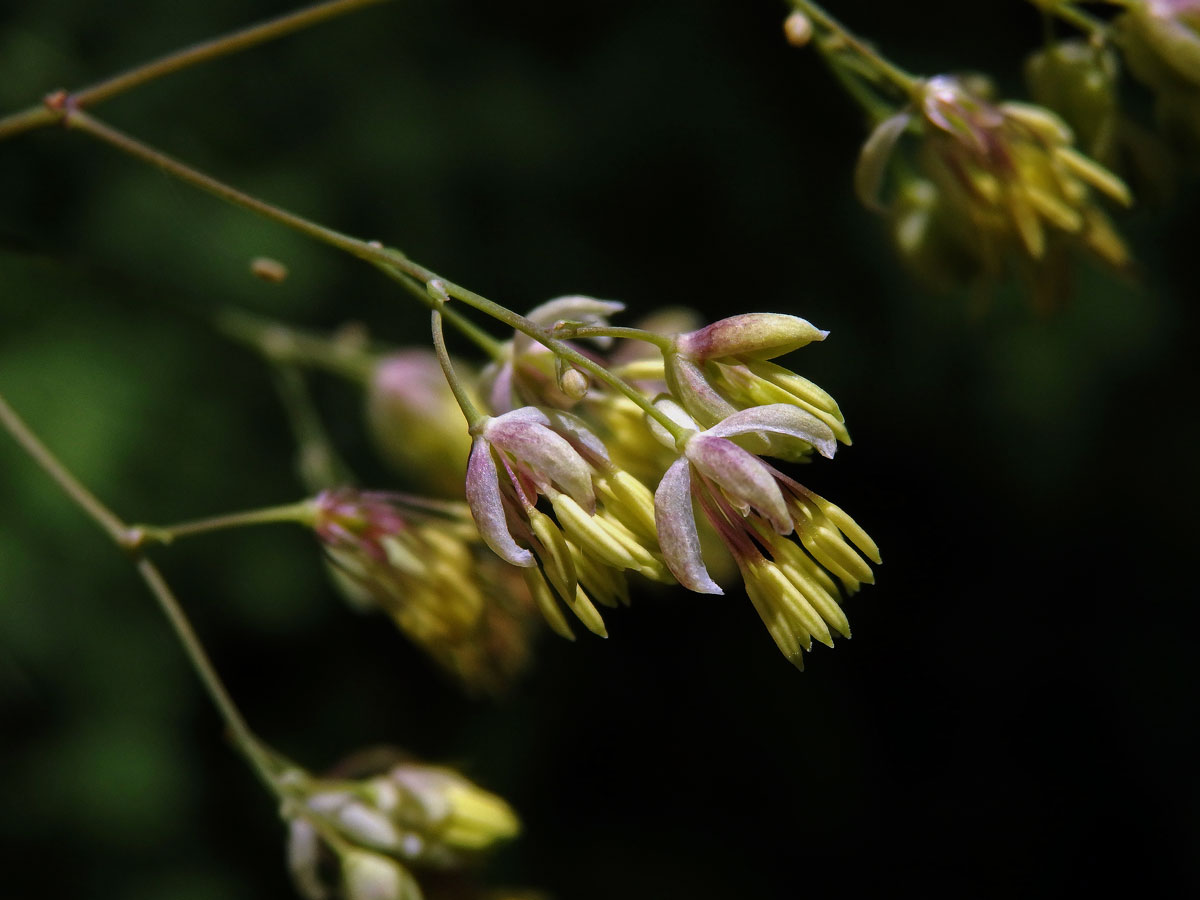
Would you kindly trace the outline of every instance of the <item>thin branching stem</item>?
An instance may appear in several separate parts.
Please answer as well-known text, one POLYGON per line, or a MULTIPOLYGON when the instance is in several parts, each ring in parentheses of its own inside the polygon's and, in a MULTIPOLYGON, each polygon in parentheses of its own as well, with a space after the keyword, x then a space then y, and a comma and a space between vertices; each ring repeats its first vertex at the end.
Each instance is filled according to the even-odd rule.
POLYGON ((205 174, 127 135, 84 112, 72 109, 68 104, 62 115, 67 127, 86 134, 220 198, 385 269, 391 269, 405 274, 427 286, 437 281, 447 296, 458 300, 542 344, 565 361, 589 373, 596 379, 629 398, 675 437, 681 437, 685 430, 658 409, 635 388, 600 364, 584 355, 531 320, 462 286, 442 278, 432 271, 411 260, 401 252, 372 241, 364 241, 326 227, 245 193, 205 174))
MULTIPOLYGON (((72 93, 73 102, 79 108, 90 107, 153 80, 203 62, 250 48, 344 14, 385 1, 381 0, 331 0, 178 50, 72 93)), ((27 131, 53 124, 60 119, 56 112, 42 103, 0 119, 0 140, 27 131)))
POLYGON ((209 696, 225 723, 235 744, 267 786, 275 793, 279 792, 271 757, 254 735, 221 680, 177 599, 156 566, 139 551, 140 543, 137 529, 131 528, 92 493, 66 468, 0 395, 0 424, 36 464, 57 484, 64 494, 100 526, 118 547, 133 554, 138 572, 157 600, 209 696))
POLYGON ((897 66, 844 26, 819 5, 811 0, 789 0, 792 7, 808 17, 823 36, 815 42, 830 65, 840 70, 845 63, 837 58, 841 50, 848 50, 884 80, 890 83, 908 98, 917 99, 922 80, 897 66))
POLYGON ((437 357, 445 378, 467 422, 469 428, 473 429, 484 417, 476 407, 455 369, 446 347, 440 309, 435 308, 431 313, 431 322, 432 340, 437 357))
POLYGON ((311 525, 314 517, 314 508, 311 499, 301 502, 219 515, 166 526, 138 524, 132 529, 140 539, 138 546, 147 543, 169 544, 178 539, 220 531, 256 525, 288 523, 311 525))

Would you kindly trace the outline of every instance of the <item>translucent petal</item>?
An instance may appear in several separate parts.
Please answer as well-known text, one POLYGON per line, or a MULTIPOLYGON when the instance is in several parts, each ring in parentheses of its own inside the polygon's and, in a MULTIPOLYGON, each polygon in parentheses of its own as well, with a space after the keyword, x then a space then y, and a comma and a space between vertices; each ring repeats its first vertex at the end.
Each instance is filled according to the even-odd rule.
POLYGON ((537 564, 532 552, 517 545, 508 529, 496 466, 489 442, 481 437, 475 437, 469 460, 465 488, 467 501, 482 539, 497 555, 514 565, 528 567, 537 564))
POLYGON ((529 406, 490 420, 484 426, 483 435, 497 447, 513 456, 521 466, 528 469, 536 480, 553 483, 590 512, 596 507, 591 480, 591 468, 567 440, 544 425, 550 421, 539 411, 529 406))
POLYGON ((911 113, 901 112, 886 119, 874 129, 861 149, 854 175, 855 190, 861 203, 869 209, 878 212, 887 212, 879 198, 885 174, 896 145, 911 121, 911 113))
POLYGON ((655 492, 655 516, 660 546, 669 569, 682 586, 699 593, 724 594, 722 590, 710 577, 701 555, 700 543, 692 507, 690 465, 686 457, 680 457, 667 469, 655 492))
POLYGON ((828 425, 809 413, 791 404, 770 404, 740 411, 729 416, 706 431, 705 435, 724 438, 736 435, 761 431, 790 435, 810 443, 824 456, 832 459, 837 449, 836 437, 828 425))

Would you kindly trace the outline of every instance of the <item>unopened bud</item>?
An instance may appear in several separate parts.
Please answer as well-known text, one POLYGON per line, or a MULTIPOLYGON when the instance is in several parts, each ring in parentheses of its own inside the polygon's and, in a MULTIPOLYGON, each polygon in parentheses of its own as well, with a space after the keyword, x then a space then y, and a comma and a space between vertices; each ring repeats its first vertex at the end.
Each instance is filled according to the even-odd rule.
POLYGON ((430 837, 441 843, 451 852, 474 851, 482 850, 500 841, 514 838, 520 832, 520 823, 514 811, 501 797, 484 790, 450 769, 414 764, 400 764, 387 773, 390 781, 413 798, 423 811, 431 831, 430 837))
POLYGON ((829 332, 818 329, 802 318, 790 315, 769 313, 748 313, 725 318, 698 330, 678 337, 676 346, 682 354, 697 360, 705 360, 733 356, 749 359, 769 359, 786 354, 811 342, 824 340, 829 332))
POLYGON ((368 386, 366 411, 369 430, 379 452, 390 464, 429 491, 446 496, 460 494, 470 448, 470 440, 460 410, 432 351, 414 349, 396 353, 382 360, 375 369, 368 386))
POLYGON ((575 368, 567 366, 561 374, 558 381, 559 387, 567 397, 575 401, 581 400, 587 393, 589 385, 587 375, 575 368))
POLYGON ((784 31, 787 42, 796 47, 802 47, 808 44, 813 34, 813 27, 809 18, 798 10, 788 16, 784 23, 784 31))
POLYGON ((345 900, 421 900, 422 894, 409 872, 397 862, 383 855, 367 851, 349 850, 342 855, 342 875, 345 900))

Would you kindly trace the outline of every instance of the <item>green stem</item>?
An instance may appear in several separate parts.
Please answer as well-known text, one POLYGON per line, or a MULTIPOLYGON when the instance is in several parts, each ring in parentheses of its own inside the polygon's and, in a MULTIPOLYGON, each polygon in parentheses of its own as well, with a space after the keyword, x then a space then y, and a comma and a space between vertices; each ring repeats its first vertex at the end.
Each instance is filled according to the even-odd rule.
POLYGON ((253 733, 226 689, 176 597, 155 565, 145 556, 137 558, 137 570, 157 600, 161 610, 170 623, 208 694, 224 721, 232 739, 267 788, 278 795, 280 791, 272 758, 253 733))
POLYGON ((455 310, 429 296, 428 290, 421 281, 391 265, 378 266, 383 272, 402 286, 420 302, 431 309, 440 309, 444 319, 448 322, 492 359, 498 361, 503 359, 505 355, 504 342, 495 338, 455 310))
POLYGON ((224 36, 192 45, 73 93, 76 104, 81 107, 94 105, 154 79, 209 60, 241 51, 341 15, 378 3, 383 0, 332 0, 248 27, 224 36))
POLYGON ((307 333, 284 324, 230 308, 216 316, 216 326, 226 335, 249 345, 271 362, 321 368, 342 376, 361 385, 369 381, 378 362, 376 354, 360 346, 351 346, 336 339, 307 333))
POLYGON ((457 375, 445 344, 441 310, 436 308, 431 313, 432 338, 435 351, 447 382, 466 420, 469 429, 473 429, 484 417, 475 406, 466 389, 457 375))
MULTIPOLYGON (((917 99, 922 80, 900 68, 884 57, 846 28, 816 3, 809 0, 789 0, 793 8, 808 16, 815 26, 832 35, 841 46, 851 51, 884 79, 892 84, 910 98, 917 99)), ((830 44, 827 38, 816 43, 828 62, 833 66, 845 65, 838 58, 839 47, 830 44)))
POLYGON ((39 439, 11 407, 4 398, 0 395, 0 422, 31 459, 40 466, 68 497, 102 528, 118 546, 128 549, 130 545, 129 527, 83 485, 74 476, 39 439))
MULTIPOLYGON (((330 19, 383 1, 379 0, 332 0, 242 29, 227 35, 187 47, 70 94, 73 104, 78 108, 91 106, 150 81, 199 63, 247 49, 330 19)), ((61 118, 55 111, 41 104, 0 119, 0 140, 36 128, 53 124, 61 118)))
POLYGON ((643 341, 654 345, 664 352, 670 350, 674 344, 671 337, 637 328, 616 326, 581 326, 569 326, 567 330, 571 339, 606 337, 643 341))
POLYGON ((177 539, 224 530, 262 524, 294 523, 311 526, 314 516, 314 509, 311 499, 301 502, 216 516, 167 526, 141 525, 133 526, 133 531, 139 535, 138 547, 148 543, 170 544, 177 539))
POLYGON ((269 754, 253 734, 230 696, 180 605, 156 566, 140 553, 136 529, 131 529, 78 481, 32 431, 0 394, 0 423, 38 466, 42 468, 69 498, 104 529, 118 547, 135 553, 138 572, 158 601, 205 689, 224 721, 236 745, 258 774, 273 791, 278 793, 269 754))
POLYGON ((274 366, 275 385, 296 442, 296 467, 302 482, 308 490, 317 491, 353 483, 355 479, 348 466, 339 456, 324 426, 308 389, 302 373, 294 365, 274 366))
POLYGON ((385 269, 391 269, 405 274, 426 286, 439 281, 446 294, 532 338, 565 360, 590 373, 598 380, 629 398, 675 437, 681 437, 685 431, 631 386, 599 364, 583 355, 530 320, 466 288, 444 279, 394 249, 355 238, 328 228, 246 194, 152 148, 80 111, 67 109, 63 114, 68 127, 81 131, 213 195, 385 269))
POLYGON ((100 140, 152 166, 163 170, 186 182, 219 198, 277 222, 315 239, 361 258, 376 262, 393 262, 393 254, 383 249, 317 224, 244 193, 154 149, 78 110, 66 110, 63 115, 66 126, 100 140))
POLYGON ((1047 14, 1057 18, 1073 26, 1086 33, 1092 38, 1103 42, 1109 40, 1112 35, 1112 31, 1108 24, 1072 3, 1044 3, 1034 0, 1035 4, 1047 14))

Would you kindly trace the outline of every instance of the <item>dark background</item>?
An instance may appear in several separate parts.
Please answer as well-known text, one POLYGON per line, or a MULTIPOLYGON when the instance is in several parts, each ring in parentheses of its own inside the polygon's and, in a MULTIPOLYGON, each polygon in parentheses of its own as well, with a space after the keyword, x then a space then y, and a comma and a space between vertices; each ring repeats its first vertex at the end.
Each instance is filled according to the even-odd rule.
MULTIPOLYGON (((607 616, 611 639, 542 640, 536 669, 502 702, 464 700, 383 619, 353 615, 327 586, 311 537, 288 527, 212 536, 157 553, 248 717, 264 738, 316 770, 363 744, 389 742, 458 766, 519 808, 526 833, 491 860, 489 881, 540 887, 559 898, 790 897, 910 891, 933 897, 1072 896, 1109 886, 1147 896, 1184 896, 1197 888, 1196 595, 1189 576, 1196 528, 1196 189, 1184 184, 1167 208, 1140 208, 1120 221, 1144 270, 1136 285, 1082 267, 1073 304, 1041 319, 1018 290, 999 291, 984 311, 970 297, 927 293, 896 264, 880 224, 854 202, 850 177, 864 123, 813 54, 784 44, 778 2, 627 0, 592 4, 402 0, 162 80, 97 108, 98 116, 251 192, 358 236, 385 239, 446 276, 518 309, 573 291, 623 300, 634 314, 681 303, 715 317, 752 309, 799 313, 833 334, 787 360, 840 399, 856 443, 799 477, 850 511, 883 548, 877 583, 849 602, 855 640, 813 652, 802 675, 781 659, 745 598, 660 593, 607 616)), ((382 340, 424 342, 427 317, 368 267, 202 195, 79 135, 48 131, 0 145, 0 390, 82 479, 128 520, 171 521, 299 498, 289 435, 262 362, 208 330, 202 313, 231 303, 318 328, 360 319, 382 340), (246 260, 261 253, 285 260, 293 275, 278 288, 249 278, 246 260)), ((0 446, 0 896, 195 900, 291 897, 273 803, 222 739, 219 722, 133 569, 6 439, 0 446)), ((0 112, 17 110, 55 87, 83 85, 160 53, 289 8, 267 0, 96 3, 0 4, 0 112)), ((1041 38, 1039 18, 1017 1, 881 4, 843 1, 832 8, 912 71, 986 70, 1016 96, 1022 58, 1041 38)), ((319 398, 346 452, 378 487, 393 486, 367 452, 355 392, 322 380, 319 398)))

